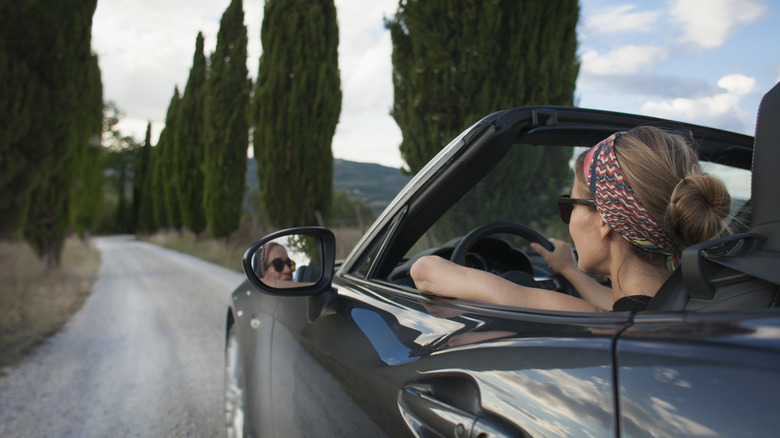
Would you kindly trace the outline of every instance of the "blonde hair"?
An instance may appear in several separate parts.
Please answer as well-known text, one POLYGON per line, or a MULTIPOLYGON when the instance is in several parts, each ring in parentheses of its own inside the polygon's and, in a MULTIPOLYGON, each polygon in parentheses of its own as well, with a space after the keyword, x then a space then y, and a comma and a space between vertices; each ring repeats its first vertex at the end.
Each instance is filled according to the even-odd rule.
MULTIPOLYGON (((641 126, 627 131, 615 139, 614 148, 619 165, 639 201, 680 251, 687 246, 715 238, 727 230, 726 219, 730 211, 731 199, 724 183, 715 177, 703 173, 699 166, 697 152, 683 136, 657 127, 641 126)), ((575 170, 577 183, 581 185, 583 192, 591 196, 589 188, 585 186, 583 169, 585 157, 585 152, 578 157, 575 170)), ((665 262, 665 257, 639 250, 650 261, 657 265, 665 262)))

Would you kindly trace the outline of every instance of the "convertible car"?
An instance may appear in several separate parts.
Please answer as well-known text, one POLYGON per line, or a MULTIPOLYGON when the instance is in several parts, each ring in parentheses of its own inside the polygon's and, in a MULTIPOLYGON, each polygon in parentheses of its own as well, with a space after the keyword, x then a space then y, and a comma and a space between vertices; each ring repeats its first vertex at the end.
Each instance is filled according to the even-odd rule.
POLYGON ((780 180, 780 86, 775 86, 762 100, 755 137, 663 119, 569 107, 520 107, 487 116, 454 139, 401 192, 346 258, 336 262, 334 233, 324 228, 306 227, 281 231, 256 241, 243 257, 247 281, 234 291, 227 315, 225 404, 229 436, 296 437, 306 436, 417 437, 585 437, 776 436, 780 428, 780 312, 777 307, 780 278, 780 207, 776 193, 780 180), (408 272, 420 256, 434 254, 514 281, 577 296, 577 291, 529 248, 529 241, 549 245, 548 237, 569 239, 566 227, 558 217, 554 199, 571 188, 573 157, 614 132, 639 125, 654 125, 685 134, 698 146, 703 169, 726 182, 733 200, 731 236, 685 249, 679 266, 644 311, 593 314, 506 307, 419 294, 408 272), (295 264, 266 260, 271 245, 281 245, 295 264), (262 272, 294 270, 293 280, 274 280, 262 272))

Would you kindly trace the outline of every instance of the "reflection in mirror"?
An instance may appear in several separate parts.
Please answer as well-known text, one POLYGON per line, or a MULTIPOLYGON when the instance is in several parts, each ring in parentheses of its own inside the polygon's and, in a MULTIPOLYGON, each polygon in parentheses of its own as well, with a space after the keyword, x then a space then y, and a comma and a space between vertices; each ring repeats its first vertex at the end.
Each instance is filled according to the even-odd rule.
POLYGON ((266 243, 254 252, 251 260, 252 268, 263 283, 275 288, 291 288, 312 285, 322 278, 321 244, 320 239, 315 235, 295 234, 277 238, 266 243))

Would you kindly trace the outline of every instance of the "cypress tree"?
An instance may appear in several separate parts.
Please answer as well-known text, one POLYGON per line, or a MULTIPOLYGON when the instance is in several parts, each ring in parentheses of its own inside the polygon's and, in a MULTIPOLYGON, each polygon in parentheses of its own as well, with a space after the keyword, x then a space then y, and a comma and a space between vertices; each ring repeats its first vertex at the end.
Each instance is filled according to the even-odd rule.
POLYGON ((159 220, 158 223, 175 229, 180 230, 183 225, 179 198, 176 181, 177 167, 177 160, 175 144, 176 125, 177 113, 180 101, 179 87, 175 87, 174 93, 168 107, 165 126, 160 134, 157 146, 159 157, 158 163, 157 186, 162 193, 157 202, 156 215, 164 214, 164 220, 159 220))
POLYGON ((273 224, 280 227, 315 224, 317 211, 327 216, 331 205, 333 165, 331 146, 341 108, 341 95, 338 62, 338 24, 333 0, 268 0, 265 5, 261 35, 263 50, 258 72, 254 98, 254 112, 257 116, 253 139, 255 156, 257 160, 259 184, 263 206, 273 224))
POLYGON ((25 63, 20 61, 18 56, 6 50, 4 34, 0 44, 0 85, 0 110, 0 151, 0 238, 6 238, 15 234, 20 228, 29 203, 29 195, 33 186, 35 173, 33 167, 36 156, 42 155, 43 147, 37 143, 25 144, 25 138, 29 137, 34 115, 34 103, 44 98, 39 94, 42 90, 39 83, 25 63))
POLYGON ((113 152, 117 175, 114 181, 117 195, 116 222, 119 233, 127 233, 135 231, 132 226, 132 206, 131 201, 128 201, 128 186, 131 186, 131 182, 132 168, 136 153, 134 144, 130 143, 130 148, 122 149, 113 152))
POLYGON ((65 237, 71 217, 70 211, 74 182, 78 173, 80 160, 84 155, 90 136, 91 117, 88 110, 89 80, 95 76, 92 72, 94 60, 90 48, 92 18, 96 6, 95 2, 43 1, 21 2, 21 8, 34 17, 33 22, 23 23, 32 27, 22 35, 32 39, 22 44, 32 44, 27 60, 28 67, 36 73, 44 89, 42 101, 36 102, 37 108, 45 108, 45 111, 34 111, 35 119, 30 130, 30 138, 24 140, 45 145, 50 162, 48 166, 41 166, 42 172, 31 194, 24 227, 24 236, 38 255, 50 266, 58 266, 65 237))
POLYGON ((153 178, 152 148, 151 143, 151 122, 148 122, 145 135, 145 139, 134 167, 135 169, 133 176, 133 210, 135 229, 142 232, 148 233, 152 232, 156 229, 153 208, 153 187, 151 183, 153 178))
POLYGON ((209 233, 214 237, 225 237, 237 229, 241 218, 246 169, 249 128, 246 114, 249 96, 247 62, 247 34, 241 0, 232 0, 222 17, 215 51, 211 57, 206 99, 205 132, 206 144, 204 166, 204 205, 209 233))
POLYGON ((393 41, 393 77, 395 97, 392 113, 404 136, 399 149, 411 172, 416 173, 444 146, 461 131, 484 116, 495 111, 523 105, 571 105, 578 71, 576 28, 579 12, 578 0, 559 0, 544 2, 505 0, 486 1, 456 0, 403 0, 394 18, 386 22, 393 41))
MULTIPOLYGON (((486 115, 499 110, 525 105, 572 105, 579 65, 576 55, 576 28, 579 12, 578 0, 557 0, 549 2, 521 2, 506 0, 472 2, 468 0, 406 0, 399 8, 393 20, 387 22, 393 42, 393 78, 395 94, 392 114, 404 134, 400 149, 410 172, 416 173, 444 146, 464 129, 486 115)), ((570 181, 570 152, 537 148, 524 150, 522 155, 513 152, 506 159, 513 163, 505 173, 491 172, 488 192, 470 192, 438 225, 443 233, 464 233, 491 217, 502 217, 537 227, 542 225, 530 222, 535 218, 555 215, 555 198, 570 181), (511 206, 502 200, 512 198, 511 206)))
POLYGON ((86 82, 83 107, 84 115, 83 120, 85 124, 84 129, 90 136, 83 156, 79 161, 79 170, 74 191, 72 214, 71 222, 82 239, 97 226, 102 207, 104 180, 104 158, 105 154, 101 142, 103 111, 102 83, 100 79, 100 73, 97 56, 92 54, 90 65, 89 76, 85 77, 86 82))
POLYGON ((197 235, 206 228, 205 215, 203 207, 203 181, 204 177, 203 166, 205 143, 203 132, 204 128, 204 96, 207 73, 206 59, 203 50, 204 41, 202 33, 199 32, 196 39, 196 48, 193 58, 193 63, 187 83, 176 115, 174 143, 174 154, 177 165, 174 179, 179 202, 183 225, 197 235))
POLYGON ((97 227, 101 212, 103 197, 104 177, 103 173, 105 152, 101 146, 90 143, 84 155, 82 162, 81 172, 76 182, 72 213, 72 224, 79 236, 83 239, 97 227))
POLYGON ((159 146, 159 140, 157 145, 151 149, 150 163, 151 161, 148 187, 145 186, 145 193, 149 198, 151 213, 151 221, 154 230, 170 227, 168 220, 165 199, 164 184, 162 162, 162 151, 159 146))
MULTIPOLYGON (((84 150, 89 136, 85 98, 91 94, 83 92, 89 81, 96 78, 91 72, 90 32, 95 3, 80 3, 75 6, 65 1, 30 0, 22 2, 1 2, 0 7, 0 79, 3 85, 0 91, 0 127, 3 134, 0 145, 0 236, 9 237, 23 228, 38 254, 49 253, 47 260, 55 264, 59 258, 55 247, 49 252, 49 243, 56 247, 63 234, 48 227, 56 222, 69 223, 68 200, 78 169, 78 158, 84 150), (64 184, 59 191, 41 189, 52 173, 60 173, 58 183, 64 184), (33 209, 46 217, 38 217, 30 211, 33 199, 38 203, 33 209)), ((59 223, 55 228, 65 230, 59 223)))

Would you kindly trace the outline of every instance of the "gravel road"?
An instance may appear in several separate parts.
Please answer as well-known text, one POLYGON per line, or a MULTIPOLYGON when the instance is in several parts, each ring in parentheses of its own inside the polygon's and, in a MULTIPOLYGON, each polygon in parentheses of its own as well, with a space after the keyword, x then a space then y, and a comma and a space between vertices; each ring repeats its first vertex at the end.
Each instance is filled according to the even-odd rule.
POLYGON ((95 240, 102 259, 99 276, 85 305, 59 333, 48 341, 23 363, 0 379, 0 436, 49 437, 212 437, 224 435, 222 403, 224 328, 229 293, 243 280, 243 275, 185 255, 126 237, 108 237, 95 240))

